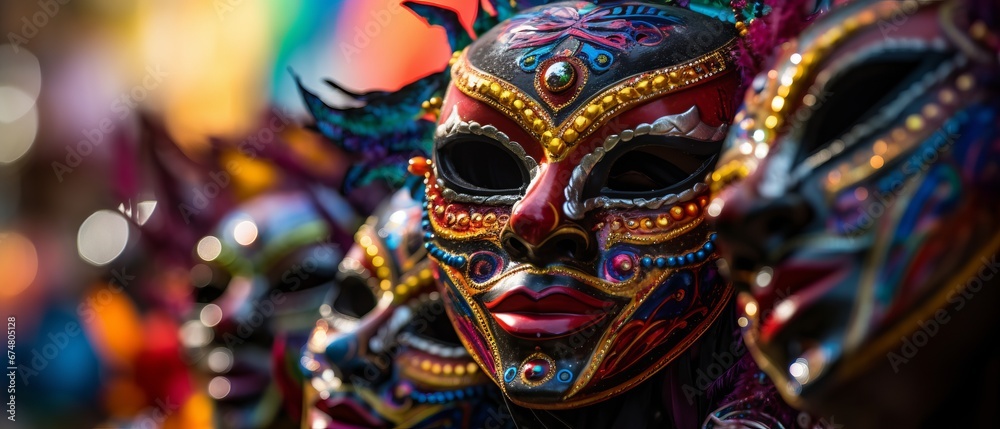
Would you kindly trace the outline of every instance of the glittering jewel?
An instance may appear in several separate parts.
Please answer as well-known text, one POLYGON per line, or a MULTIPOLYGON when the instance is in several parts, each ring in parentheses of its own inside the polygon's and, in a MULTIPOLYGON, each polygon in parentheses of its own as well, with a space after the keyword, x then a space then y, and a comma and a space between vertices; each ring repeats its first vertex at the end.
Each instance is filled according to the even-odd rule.
POLYGON ((522 370, 525 380, 536 382, 544 379, 550 370, 550 366, 549 362, 543 359, 531 359, 523 365, 522 370))
POLYGON ((559 61, 548 66, 544 72, 544 82, 546 89, 552 92, 560 92, 565 90, 571 86, 574 82, 577 74, 571 64, 565 61, 559 61))

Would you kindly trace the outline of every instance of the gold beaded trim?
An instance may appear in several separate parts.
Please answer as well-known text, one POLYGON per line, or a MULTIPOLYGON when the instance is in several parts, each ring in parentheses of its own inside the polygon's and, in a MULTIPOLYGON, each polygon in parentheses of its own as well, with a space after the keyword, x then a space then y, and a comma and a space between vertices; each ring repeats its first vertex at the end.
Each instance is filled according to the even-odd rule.
POLYGON ((727 70, 731 67, 729 56, 736 44, 735 38, 719 49, 683 64, 643 73, 627 79, 597 94, 560 124, 555 124, 539 103, 511 84, 477 69, 469 63, 464 54, 452 66, 452 83, 461 91, 471 97, 484 102, 512 119, 541 142, 550 161, 555 162, 565 158, 571 151, 575 144, 592 133, 617 113, 629 107, 686 87, 727 70))
MULTIPOLYGON (((786 124, 786 118, 796 116, 780 113, 789 111, 790 100, 804 101, 811 94, 801 94, 806 89, 801 79, 814 71, 826 54, 847 37, 881 19, 889 18, 900 10, 902 4, 895 2, 884 2, 875 4, 855 16, 849 16, 832 28, 827 29, 812 42, 808 48, 797 52, 801 47, 792 42, 788 42, 783 46, 786 53, 791 52, 779 74, 777 67, 769 71, 767 76, 769 81, 764 92, 749 97, 747 104, 753 113, 744 118, 742 113, 733 121, 749 135, 760 134, 755 138, 758 149, 750 147, 757 158, 763 158, 776 136, 777 131, 786 124)), ((726 184, 746 178, 756 166, 756 161, 745 151, 745 156, 721 163, 711 175, 710 188, 713 193, 720 191, 726 184)))

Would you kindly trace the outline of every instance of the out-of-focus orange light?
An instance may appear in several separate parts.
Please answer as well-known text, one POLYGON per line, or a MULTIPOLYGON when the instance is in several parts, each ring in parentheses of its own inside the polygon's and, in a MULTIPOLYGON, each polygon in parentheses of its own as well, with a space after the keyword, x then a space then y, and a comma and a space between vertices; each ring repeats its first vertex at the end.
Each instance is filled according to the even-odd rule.
POLYGON ((0 232, 0 272, 2 276, 0 280, 0 297, 12 297, 17 295, 27 288, 36 279, 39 261, 36 249, 32 242, 24 236, 16 232, 0 232))

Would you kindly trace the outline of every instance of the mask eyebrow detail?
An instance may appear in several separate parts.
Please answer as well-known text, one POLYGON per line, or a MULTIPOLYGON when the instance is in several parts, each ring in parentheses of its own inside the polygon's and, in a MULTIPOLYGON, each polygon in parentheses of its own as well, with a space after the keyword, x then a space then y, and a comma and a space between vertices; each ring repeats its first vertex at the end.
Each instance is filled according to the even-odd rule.
MULTIPOLYGON (((514 154, 514 156, 522 161, 532 180, 537 176, 539 165, 524 149, 519 143, 510 140, 508 136, 492 125, 482 125, 474 121, 464 121, 458 116, 457 106, 453 106, 447 119, 437 126, 434 137, 436 150, 440 142, 449 137, 465 135, 473 135, 486 137, 496 142, 514 154)), ((520 195, 499 195, 483 196, 469 195, 461 193, 447 187, 441 179, 435 162, 435 174, 438 178, 436 182, 441 189, 442 196, 457 202, 491 205, 510 205, 520 199, 520 195)))
POLYGON ((574 168, 571 179, 564 191, 566 201, 563 206, 564 213, 571 219, 581 219, 586 212, 598 208, 630 208, 637 207, 657 209, 666 204, 689 201, 707 189, 707 185, 699 182, 692 187, 678 194, 670 194, 650 199, 641 198, 631 199, 596 197, 581 202, 581 196, 588 177, 599 161, 620 142, 626 142, 638 136, 646 135, 683 137, 695 140, 710 142, 719 141, 725 137, 728 127, 727 123, 714 128, 701 121, 698 106, 691 106, 687 111, 673 115, 664 116, 656 120, 651 124, 641 124, 630 130, 608 136, 602 145, 583 157, 579 165, 574 168))

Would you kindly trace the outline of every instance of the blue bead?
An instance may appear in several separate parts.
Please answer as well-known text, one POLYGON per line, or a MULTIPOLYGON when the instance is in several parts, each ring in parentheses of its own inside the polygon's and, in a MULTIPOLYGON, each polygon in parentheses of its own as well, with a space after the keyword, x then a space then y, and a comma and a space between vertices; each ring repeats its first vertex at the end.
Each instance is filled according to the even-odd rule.
POLYGON ((458 266, 464 266, 466 262, 466 258, 462 256, 460 256, 456 258, 456 262, 458 266))
POLYGON ((717 235, 716 233, 712 233, 709 238, 711 241, 715 241, 717 239, 717 235))
POLYGON ((462 390, 457 390, 455 393, 455 397, 460 400, 463 399, 464 399, 465 395, 464 391, 462 390))
POLYGON ((670 267, 674 267, 678 265, 678 259, 672 256, 667 258, 667 263, 670 267))
POLYGON ((426 239, 430 239, 434 237, 433 233, 429 232, 427 232, 424 234, 424 238, 426 239))
POLYGON ((453 392, 449 391, 445 393, 445 396, 446 400, 451 401, 455 400, 455 396, 453 392))
POLYGON ((657 259, 656 257, 655 263, 657 267, 662 268, 666 266, 666 260, 662 257, 658 257, 657 259))
POLYGON ((647 256, 648 257, 642 257, 640 261, 641 265, 645 268, 650 268, 652 265, 652 258, 647 256))
POLYGON ((687 263, 694 263, 696 259, 696 258, 695 254, 691 253, 689 253, 685 255, 685 260, 686 258, 687 263))
POLYGON ((422 225, 425 229, 430 226, 430 221, 427 219, 426 219, 421 222, 422 225))
POLYGON ((426 249, 430 249, 434 246, 433 243, 429 242, 425 242, 424 245, 424 246, 426 249))
POLYGON ((513 381, 516 375, 517 371, 515 367, 511 367, 504 371, 504 380, 509 383, 509 382, 513 381))
POLYGON ((705 259, 706 255, 705 251, 703 250, 697 250, 699 251, 695 252, 696 258, 700 261, 705 259))
POLYGON ((563 369, 557 373, 557 379, 562 382, 568 382, 572 380, 572 374, 569 370, 563 369))
POLYGON ((703 249, 709 252, 711 252, 713 251, 715 247, 713 243, 710 241, 708 242, 707 242, 703 245, 703 249))

